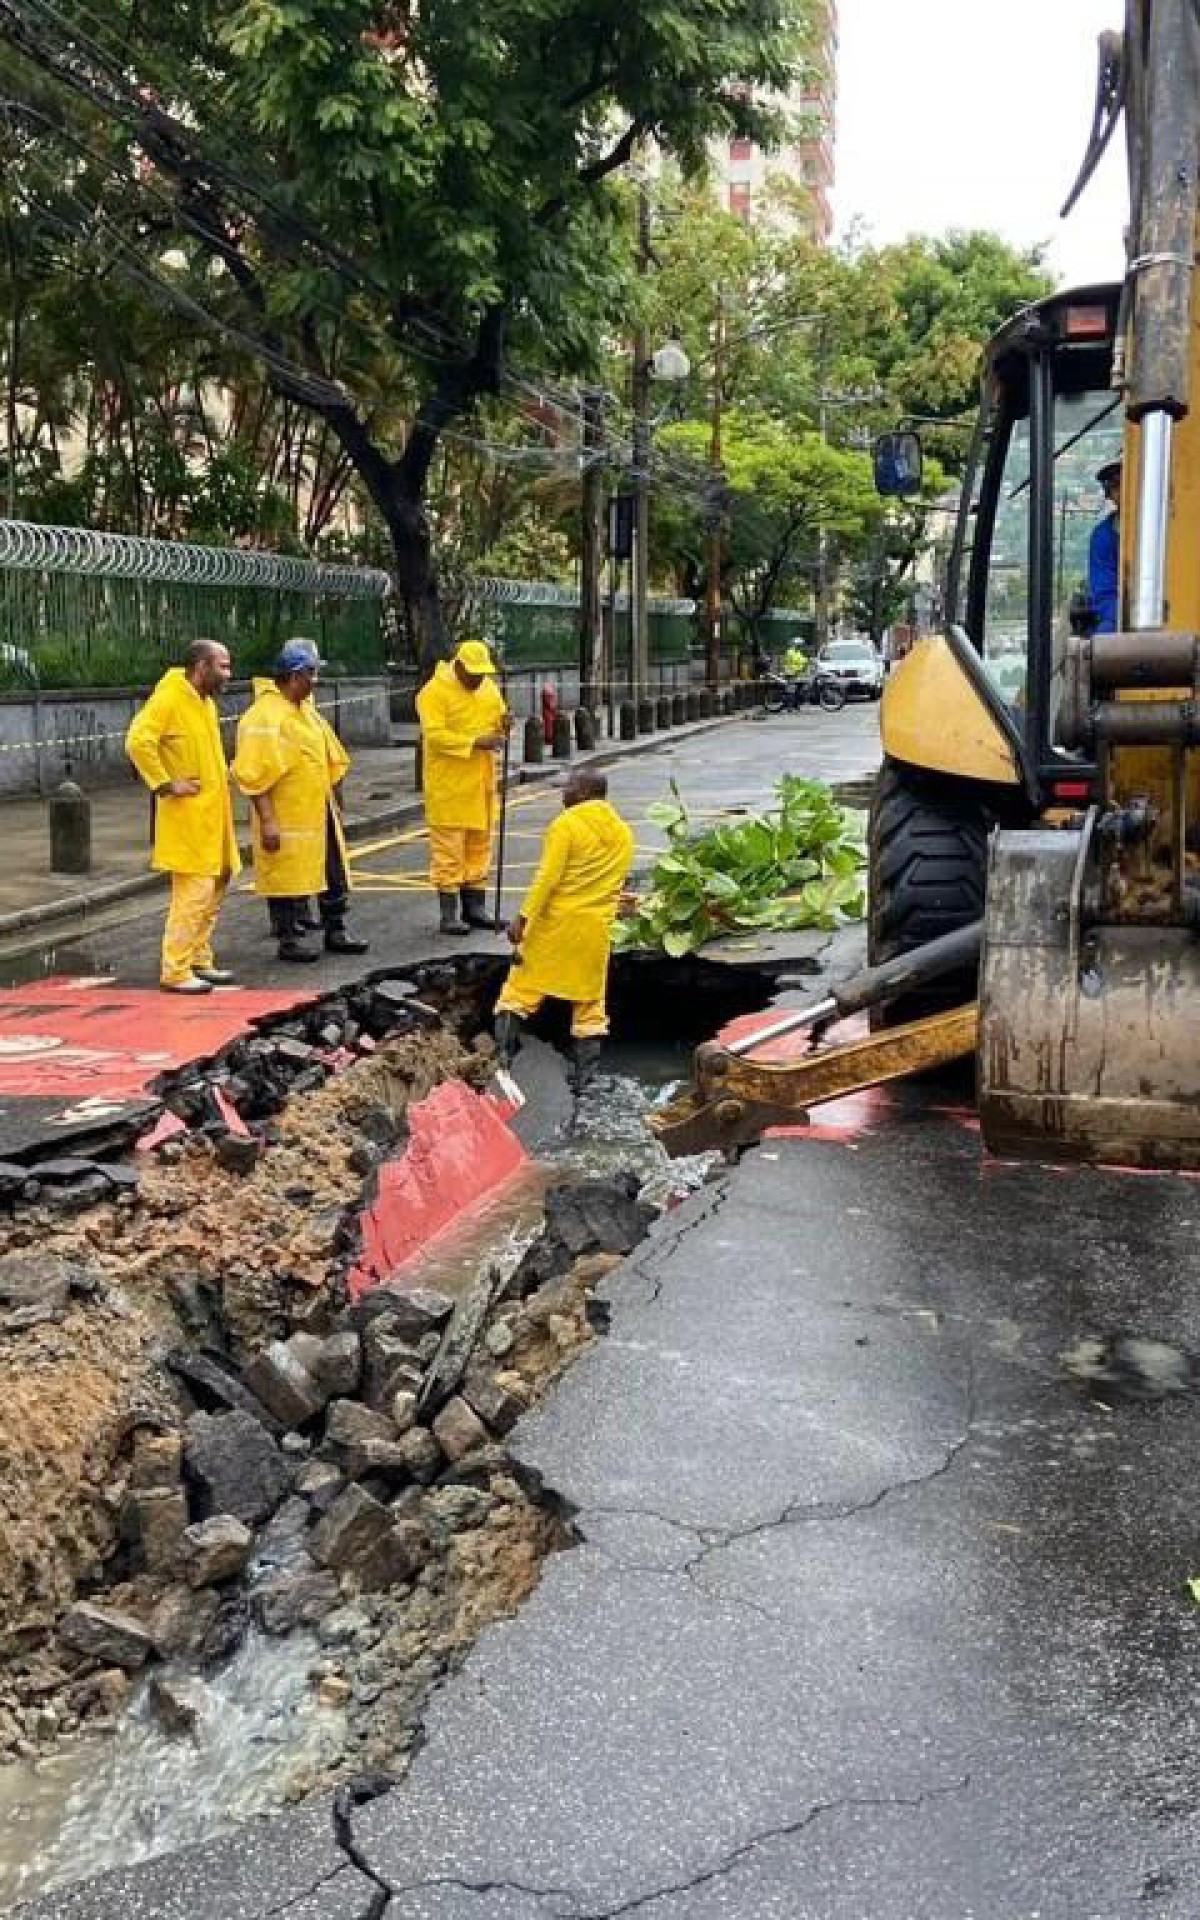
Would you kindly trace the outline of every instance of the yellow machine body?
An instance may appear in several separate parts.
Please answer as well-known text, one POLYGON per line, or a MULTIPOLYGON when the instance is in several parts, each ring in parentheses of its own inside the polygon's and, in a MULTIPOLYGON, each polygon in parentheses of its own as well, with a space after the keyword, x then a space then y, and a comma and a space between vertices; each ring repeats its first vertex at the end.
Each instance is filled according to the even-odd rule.
POLYGON ((881 702, 880 725, 885 754, 898 763, 969 781, 1019 785, 1022 777, 1014 747, 978 690, 968 678, 945 636, 934 634, 920 640, 889 675, 881 702))

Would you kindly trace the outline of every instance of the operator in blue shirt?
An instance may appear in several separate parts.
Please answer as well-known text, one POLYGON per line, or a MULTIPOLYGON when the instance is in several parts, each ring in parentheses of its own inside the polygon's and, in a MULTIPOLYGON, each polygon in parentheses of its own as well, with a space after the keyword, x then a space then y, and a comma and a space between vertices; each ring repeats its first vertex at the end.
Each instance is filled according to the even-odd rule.
POLYGON ((1120 572, 1119 513, 1123 462, 1116 460, 1106 464, 1098 471, 1096 478, 1113 509, 1094 528, 1090 538, 1088 561, 1088 588, 1099 632, 1116 632, 1119 626, 1120 572))

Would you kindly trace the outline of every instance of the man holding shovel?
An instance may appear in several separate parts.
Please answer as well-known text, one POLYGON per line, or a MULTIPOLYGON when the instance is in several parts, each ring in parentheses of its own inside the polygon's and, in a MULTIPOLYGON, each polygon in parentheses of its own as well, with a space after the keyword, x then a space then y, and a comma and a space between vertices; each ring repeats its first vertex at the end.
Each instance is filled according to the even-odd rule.
POLYGON ((496 754, 503 750, 512 720, 496 682, 496 667, 484 642, 472 639, 462 642, 451 661, 440 663, 418 695, 416 705, 421 728, 423 790, 430 845, 430 880, 439 897, 441 934, 465 935, 473 928, 495 930, 485 905, 497 808, 496 754))
POLYGON ((495 1037, 502 1062, 508 1066, 517 1048, 522 1023, 533 1016, 547 996, 571 1003, 572 1089, 579 1094, 593 1073, 608 1026, 606 994, 612 925, 623 904, 623 892, 635 853, 634 833, 608 801, 605 776, 591 769, 578 769, 570 774, 563 791, 563 810, 546 831, 539 867, 508 936, 517 952, 496 1005, 495 1037))

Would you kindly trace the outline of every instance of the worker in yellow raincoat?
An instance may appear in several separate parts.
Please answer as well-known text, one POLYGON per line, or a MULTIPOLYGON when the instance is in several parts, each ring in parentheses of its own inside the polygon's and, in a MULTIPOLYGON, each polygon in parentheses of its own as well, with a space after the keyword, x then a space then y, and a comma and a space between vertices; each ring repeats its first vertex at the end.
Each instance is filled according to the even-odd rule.
POLYGON ((267 900, 282 961, 316 962, 320 952, 305 943, 310 895, 317 894, 326 951, 345 954, 365 954, 370 943, 349 935, 345 923, 349 899, 349 883, 338 789, 350 766, 349 755, 319 712, 313 695, 322 662, 313 642, 296 638, 285 643, 277 660, 274 679, 254 681, 255 700, 239 722, 233 777, 252 803, 255 890, 267 900))
POLYGON ((421 731, 424 800, 430 847, 430 880, 439 897, 441 934, 464 935, 473 927, 494 928, 485 906, 497 804, 496 753, 502 749, 511 721, 502 695, 495 683, 496 667, 485 644, 477 639, 462 642, 452 660, 440 663, 418 694, 416 705, 421 731))
POLYGON ((594 1070, 608 1026, 606 991, 612 924, 618 912, 635 851, 634 833, 608 801, 605 776, 587 768, 571 773, 563 790, 563 810, 546 831, 539 866, 508 937, 517 951, 496 1005, 496 1040, 502 1058, 508 1063, 519 1045, 520 1024, 535 1014, 546 996, 571 1002, 572 1086, 579 1093, 594 1070))
POLYGON ((160 981, 164 990, 190 995, 203 994, 232 981, 233 974, 215 965, 212 938, 227 885, 241 866, 234 829, 228 774, 215 696, 225 689, 232 673, 228 649, 212 640, 198 639, 187 648, 183 666, 167 670, 125 734, 125 749, 139 775, 155 796, 153 868, 171 874, 171 894, 162 943, 160 981))

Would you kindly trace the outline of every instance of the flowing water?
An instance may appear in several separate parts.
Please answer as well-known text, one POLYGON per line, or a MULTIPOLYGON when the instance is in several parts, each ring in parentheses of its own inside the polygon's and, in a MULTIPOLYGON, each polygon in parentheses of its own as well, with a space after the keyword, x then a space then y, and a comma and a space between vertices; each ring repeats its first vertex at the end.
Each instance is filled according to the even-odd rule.
MULTIPOLYGON (((224 1667, 201 1682, 198 1719, 192 1733, 167 1734, 152 1701, 150 1679, 142 1680, 115 1733, 76 1741, 46 1759, 0 1766, 0 1907, 86 1877, 189 1845, 285 1802, 293 1777, 334 1761, 341 1749, 342 1712, 319 1704, 309 1678, 318 1644, 307 1634, 272 1640, 253 1633, 224 1667)), ((461 1227, 440 1237, 406 1278, 457 1295, 487 1261, 511 1272, 540 1228, 545 1187, 568 1172, 595 1177, 629 1168, 643 1180, 645 1196, 662 1206, 701 1182, 710 1161, 670 1162, 646 1129, 646 1113, 666 1098, 688 1068, 687 1049, 616 1047, 548 1153, 461 1227)))

